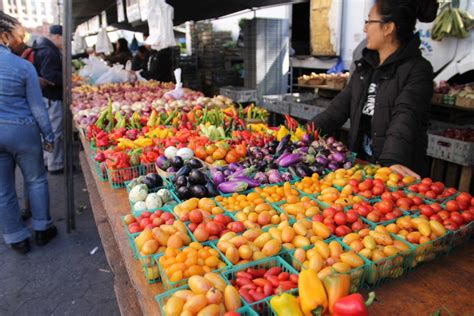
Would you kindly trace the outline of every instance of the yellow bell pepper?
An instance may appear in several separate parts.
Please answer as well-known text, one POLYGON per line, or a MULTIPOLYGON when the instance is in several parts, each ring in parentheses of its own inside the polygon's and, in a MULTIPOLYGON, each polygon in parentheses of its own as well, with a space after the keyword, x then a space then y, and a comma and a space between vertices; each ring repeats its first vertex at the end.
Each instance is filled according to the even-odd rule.
POLYGON ((326 293, 323 284, 314 270, 311 269, 301 270, 298 280, 298 287, 301 307, 304 315, 312 315, 313 310, 317 309, 321 309, 323 314, 327 308, 328 302, 326 293))
POLYGON ((133 141, 137 146, 142 148, 144 147, 148 147, 153 145, 153 143, 152 139, 141 137, 139 137, 139 138, 133 141))
POLYGON ((294 134, 297 139, 298 140, 302 140, 303 136, 305 135, 305 131, 299 127, 298 127, 295 132, 294 134))
POLYGON ((327 293, 328 301, 328 307, 331 314, 334 312, 333 309, 334 304, 341 298, 349 295, 350 288, 351 282, 351 276, 347 274, 332 274, 323 278, 323 283, 327 293))
POLYGON ((132 140, 125 138, 119 138, 118 140, 118 144, 117 146, 121 149, 133 149, 137 148, 137 146, 132 140))
POLYGON ((285 293, 278 296, 273 296, 270 301, 271 306, 276 313, 277 316, 303 316, 299 304, 297 300, 294 296, 287 293, 285 293))
POLYGON ((279 130, 277 134, 277 140, 280 141, 281 141, 282 138, 289 134, 289 132, 287 128, 285 126, 281 125, 279 130))

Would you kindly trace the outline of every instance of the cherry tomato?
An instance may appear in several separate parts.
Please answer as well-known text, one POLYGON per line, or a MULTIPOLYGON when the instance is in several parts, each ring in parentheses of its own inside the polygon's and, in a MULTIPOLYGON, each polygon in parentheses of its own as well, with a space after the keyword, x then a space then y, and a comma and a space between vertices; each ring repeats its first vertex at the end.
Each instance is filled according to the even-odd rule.
POLYGON ((446 210, 448 210, 450 212, 454 212, 459 211, 459 206, 457 202, 458 201, 452 200, 451 200, 446 203, 446 210))
POLYGON ((346 214, 342 212, 339 212, 334 215, 334 222, 338 225, 345 225, 347 222, 347 218, 346 214))

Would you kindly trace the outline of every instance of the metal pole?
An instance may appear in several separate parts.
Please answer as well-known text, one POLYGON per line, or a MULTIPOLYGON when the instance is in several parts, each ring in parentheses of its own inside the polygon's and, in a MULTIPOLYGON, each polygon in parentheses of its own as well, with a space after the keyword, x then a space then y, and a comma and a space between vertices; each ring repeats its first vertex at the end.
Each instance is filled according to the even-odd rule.
POLYGON ((63 66, 63 109, 64 113, 63 117, 64 137, 64 150, 66 197, 66 218, 67 232, 69 233, 75 229, 74 195, 73 174, 73 136, 72 115, 70 110, 70 106, 72 102, 71 90, 72 84, 71 54, 72 54, 71 46, 72 36, 72 0, 67 0, 63 2, 63 66))

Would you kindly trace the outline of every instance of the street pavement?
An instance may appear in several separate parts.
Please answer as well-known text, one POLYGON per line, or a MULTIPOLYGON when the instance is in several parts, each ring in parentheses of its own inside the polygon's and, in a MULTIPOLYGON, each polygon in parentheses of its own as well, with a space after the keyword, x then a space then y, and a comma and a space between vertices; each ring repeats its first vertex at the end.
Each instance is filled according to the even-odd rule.
MULTIPOLYGON (((16 315, 120 315, 116 300, 113 285, 113 276, 106 259, 94 220, 84 179, 76 155, 76 171, 74 177, 76 228, 71 234, 67 234, 65 223, 65 183, 63 175, 50 175, 49 180, 51 211, 55 223, 60 234, 47 245, 42 247, 36 246, 32 238, 32 251, 26 255, 21 255, 8 248, 0 234, 0 316, 16 315), (97 246, 97 251, 91 254, 97 246)), ((17 193, 21 196, 23 184, 21 173, 17 169, 16 178, 17 193)))

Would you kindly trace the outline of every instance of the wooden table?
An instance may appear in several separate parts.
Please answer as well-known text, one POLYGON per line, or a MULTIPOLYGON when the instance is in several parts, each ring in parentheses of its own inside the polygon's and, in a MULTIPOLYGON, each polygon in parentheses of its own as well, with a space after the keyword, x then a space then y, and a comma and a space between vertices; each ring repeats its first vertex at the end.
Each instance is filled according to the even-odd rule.
MULTIPOLYGON (((420 316, 429 315, 439 309, 445 308, 453 315, 474 315, 474 243, 472 241, 456 249, 448 256, 441 257, 432 262, 420 265, 411 272, 398 279, 391 280, 379 288, 375 289, 378 299, 369 310, 371 315, 413 315, 420 316)), ((92 208, 108 261, 115 275, 115 290, 122 315, 159 315, 159 307, 154 297, 164 290, 161 284, 148 284, 143 274, 139 262, 134 259, 121 218, 130 212, 126 189, 113 190, 107 182, 99 182, 89 159, 85 159, 90 155, 89 147, 85 145, 86 152, 81 152, 80 157, 81 165, 90 196, 92 208)), ((443 315, 450 315, 444 310, 443 315)))

